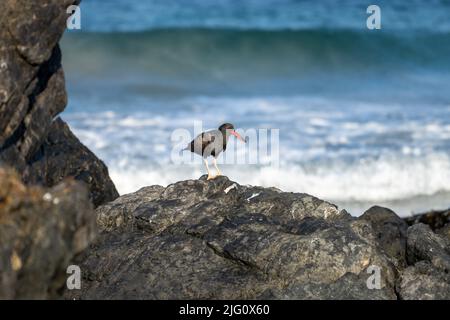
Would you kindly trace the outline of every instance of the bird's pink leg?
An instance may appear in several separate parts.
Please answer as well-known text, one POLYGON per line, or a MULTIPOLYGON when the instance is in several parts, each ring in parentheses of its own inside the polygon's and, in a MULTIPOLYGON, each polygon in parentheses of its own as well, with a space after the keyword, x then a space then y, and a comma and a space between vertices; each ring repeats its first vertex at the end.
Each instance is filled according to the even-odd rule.
POLYGON ((204 161, 207 171, 208 175, 207 180, 210 180, 214 178, 215 177, 211 176, 209 168, 207 159, 204 159, 204 161))
POLYGON ((217 176, 221 176, 222 174, 219 168, 218 169, 216 158, 213 158, 213 163, 217 171, 217 176))

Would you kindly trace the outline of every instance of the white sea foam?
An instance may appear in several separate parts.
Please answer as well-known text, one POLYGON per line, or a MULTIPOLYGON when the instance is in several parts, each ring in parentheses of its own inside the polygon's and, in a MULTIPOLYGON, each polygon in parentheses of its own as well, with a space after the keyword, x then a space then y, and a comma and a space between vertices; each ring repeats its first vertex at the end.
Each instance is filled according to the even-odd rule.
POLYGON ((117 122, 118 125, 124 127, 151 127, 157 125, 161 123, 162 122, 157 119, 145 119, 129 116, 123 119, 122 119, 117 122))
MULTIPOLYGON (((398 160, 394 159, 383 159, 376 161, 361 162, 353 165, 337 164, 327 167, 320 167, 309 170, 302 166, 294 165, 277 169, 272 167, 240 166, 223 166, 222 171, 235 181, 241 184, 259 185, 269 187, 276 187, 285 191, 304 192, 334 202, 356 203, 361 202, 374 204, 423 196, 432 196, 437 193, 450 192, 450 158, 444 154, 434 154, 421 158, 415 158, 398 160)), ((135 169, 129 170, 110 167, 111 175, 121 194, 132 192, 144 186, 156 184, 166 186, 177 181, 185 179, 196 179, 204 174, 202 165, 177 167, 168 165, 164 167, 135 169)), ((438 207, 450 207, 450 199, 433 204, 438 207)))

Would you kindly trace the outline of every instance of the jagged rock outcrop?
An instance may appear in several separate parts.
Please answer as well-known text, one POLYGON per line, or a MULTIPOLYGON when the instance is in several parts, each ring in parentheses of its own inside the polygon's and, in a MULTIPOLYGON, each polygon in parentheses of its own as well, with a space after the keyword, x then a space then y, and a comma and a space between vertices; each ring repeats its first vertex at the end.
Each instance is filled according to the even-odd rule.
POLYGON ((22 184, 18 175, 13 171, 0 168, 0 299, 36 299, 59 298, 67 276, 66 270, 74 256, 83 251, 94 238, 97 230, 92 206, 85 186, 71 180, 58 185, 50 189, 44 189, 40 187, 28 187, 22 184))
POLYGON ((97 209, 97 223, 101 231, 97 240, 79 259, 84 274, 82 290, 66 292, 65 299, 88 299, 428 299, 448 299, 449 295, 447 240, 423 224, 417 224, 410 227, 390 209, 374 206, 357 218, 329 203, 306 194, 288 193, 272 188, 242 186, 222 176, 207 182, 204 176, 197 180, 182 181, 165 187, 151 186, 121 197, 97 209))
POLYGON ((204 175, 200 180, 181 181, 167 187, 153 186, 144 188, 135 193, 123 196, 97 209, 97 224, 102 231, 96 242, 83 254, 80 266, 84 274, 82 290, 66 292, 66 298, 97 299, 259 299, 397 299, 395 285, 407 253, 402 246, 406 241, 405 225, 402 220, 388 212, 382 217, 374 217, 375 208, 360 218, 351 217, 345 210, 339 211, 336 206, 306 194, 288 193, 272 188, 241 186, 223 176, 206 182, 204 175), (392 244, 378 235, 386 228, 388 237, 400 236, 399 243, 392 244), (379 283, 374 279, 376 269, 380 271, 379 283))
POLYGON ((117 192, 109 177, 108 171, 105 165, 87 148, 81 143, 71 131, 66 123, 59 118, 52 122, 52 124, 46 140, 30 162, 29 165, 30 170, 26 176, 26 181, 35 184, 41 184, 49 187, 57 184, 65 177, 72 177, 78 181, 83 181, 89 188, 91 198, 95 207, 118 197, 117 192))
POLYGON ((419 222, 408 228, 407 235, 407 258, 410 266, 403 271, 400 278, 398 286, 399 295, 401 299, 450 299, 450 239, 438 233, 433 232, 429 226, 419 222))
POLYGON ((60 119, 55 123, 54 118, 63 111, 67 103, 64 75, 61 65, 61 54, 58 43, 66 27, 67 7, 80 1, 74 0, 45 0, 39 1, 17 0, 1 0, 0 5, 0 164, 13 166, 21 175, 24 182, 41 182, 48 186, 53 186, 64 178, 70 176, 88 183, 91 198, 96 206, 115 199, 118 195, 114 185, 108 175, 106 166, 93 154, 88 151, 73 135, 70 130, 60 119), (57 154, 63 154, 56 159, 51 157, 57 154), (69 148, 72 153, 63 155, 69 148), (68 143, 71 147, 63 147, 68 143))

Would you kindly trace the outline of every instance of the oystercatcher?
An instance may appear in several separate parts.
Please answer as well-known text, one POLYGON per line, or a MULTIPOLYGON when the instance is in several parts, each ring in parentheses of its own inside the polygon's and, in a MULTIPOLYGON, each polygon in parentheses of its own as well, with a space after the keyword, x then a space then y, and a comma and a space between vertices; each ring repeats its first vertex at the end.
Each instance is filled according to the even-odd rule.
POLYGON ((246 143, 247 142, 240 134, 235 131, 233 124, 225 123, 220 126, 217 130, 212 130, 200 133, 196 138, 192 140, 184 150, 188 150, 202 156, 207 170, 208 175, 207 180, 209 180, 221 175, 221 173, 217 165, 217 158, 221 152, 226 150, 227 143, 230 135, 234 135, 237 138, 246 143), (213 156, 213 163, 217 171, 217 176, 211 176, 209 168, 207 159, 209 156, 213 156))

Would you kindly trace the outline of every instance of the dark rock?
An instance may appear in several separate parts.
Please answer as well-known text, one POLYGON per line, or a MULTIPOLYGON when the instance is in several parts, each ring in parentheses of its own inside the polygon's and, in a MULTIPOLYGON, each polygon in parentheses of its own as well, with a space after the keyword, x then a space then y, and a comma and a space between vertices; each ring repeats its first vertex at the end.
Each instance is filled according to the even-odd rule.
POLYGON ((344 211, 339 211, 336 206, 306 194, 288 193, 266 188, 242 186, 223 177, 208 181, 202 179, 178 182, 167 187, 153 186, 122 197, 97 209, 97 221, 102 232, 95 244, 85 252, 81 266, 84 276, 81 292, 66 292, 65 298, 99 299, 196 299, 238 299, 271 298, 298 299, 302 298, 395 299, 396 269, 388 255, 380 250, 377 235, 369 222, 353 218, 344 211), (368 289, 368 266, 379 266, 381 273, 381 289, 368 289))
POLYGON ((401 299, 450 299, 450 277, 449 273, 450 267, 450 243, 449 239, 433 232, 428 224, 418 223, 408 228, 407 235, 407 259, 410 266, 405 269, 401 274, 397 287, 398 294, 401 299))
POLYGON ((446 226, 450 225, 450 210, 444 210, 442 211, 432 211, 425 213, 419 214, 409 217, 404 218, 405 222, 410 226, 415 225, 413 224, 421 223, 429 225, 432 230, 435 231, 446 226))
POLYGON ((410 265, 423 260, 427 261, 437 268, 445 272, 450 272, 450 242, 445 238, 433 232, 429 226, 421 223, 408 227, 407 236, 407 258, 410 265))
POLYGON ((373 206, 358 218, 367 221, 371 223, 372 227, 376 233, 377 241, 381 249, 387 253, 398 267, 404 267, 406 264, 406 234, 408 226, 405 221, 400 218, 390 209, 377 206, 373 206))
POLYGON ((108 175, 106 167, 76 139, 67 127, 54 122, 54 118, 64 110, 67 102, 64 75, 61 65, 61 54, 58 43, 65 29, 68 16, 66 12, 68 6, 79 3, 79 0, 47 0, 39 1, 17 0, 1 0, 0 5, 0 164, 11 166, 20 172, 24 182, 43 182, 47 185, 54 185, 66 177, 73 176, 88 183, 91 193, 91 197, 96 205, 115 199, 118 194, 108 175), (62 152, 70 149, 73 153, 60 156, 58 162, 47 157, 58 152, 57 148, 62 152), (57 138, 58 142, 56 146, 51 143, 57 138), (65 143, 71 146, 65 149, 62 147, 65 143), (46 170, 47 165, 56 171, 46 170), (76 166, 82 166, 77 170, 76 166))
POLYGON ((290 299, 300 297, 303 299, 310 299, 317 300, 325 298, 331 300, 353 300, 357 299, 364 300, 381 300, 388 299, 392 300, 397 299, 397 297, 390 287, 386 286, 380 289, 369 289, 366 282, 370 274, 364 273, 357 275, 353 273, 347 273, 334 282, 329 284, 319 283, 308 283, 300 285, 296 284, 288 286, 284 292, 271 292, 273 296, 267 296, 266 299, 290 299))
POLYGON ((439 299, 446 300, 450 300, 450 274, 442 272, 426 261, 422 261, 405 269, 401 276, 398 289, 400 299, 409 300, 435 300, 439 299))
POLYGON ((443 227, 439 229, 436 230, 436 234, 437 233, 448 240, 449 242, 450 240, 450 222, 443 227))
POLYGON ((90 197, 95 207, 119 197, 115 187, 109 177, 107 167, 93 153, 80 142, 70 130, 67 124, 58 117, 52 124, 47 138, 41 148, 29 162, 29 170, 24 176, 25 182, 36 184, 38 183, 48 187, 55 185, 66 177, 72 177, 79 181, 83 181, 88 187, 90 191, 90 197))
POLYGON ((84 250, 93 239, 96 233, 96 226, 92 206, 89 200, 86 188, 82 185, 73 181, 67 181, 48 190, 38 187, 27 187, 22 184, 18 175, 9 170, 0 168, 0 299, 36 299, 55 298, 59 297, 67 276, 66 270, 74 256, 84 250))

